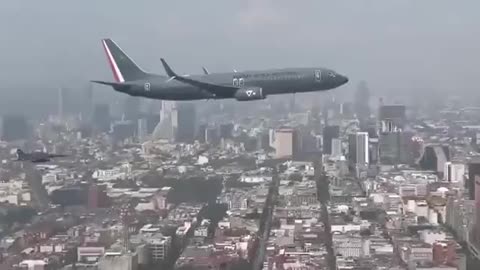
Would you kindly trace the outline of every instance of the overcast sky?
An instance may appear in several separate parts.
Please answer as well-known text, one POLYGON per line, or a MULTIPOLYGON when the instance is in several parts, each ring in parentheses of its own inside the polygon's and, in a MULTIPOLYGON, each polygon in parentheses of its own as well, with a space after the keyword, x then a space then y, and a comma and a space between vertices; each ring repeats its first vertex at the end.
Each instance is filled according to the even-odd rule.
POLYGON ((146 70, 163 73, 159 59, 164 56, 177 72, 200 73, 203 64, 212 72, 220 71, 305 66, 324 66, 345 74, 351 79, 351 83, 343 88, 354 88, 359 80, 366 80, 373 91, 384 89, 401 91, 414 89, 467 90, 479 89, 477 78, 480 71, 480 0, 453 1, 449 0, 247 0, 168 1, 149 0, 0 0, 0 80, 3 85, 30 85, 37 82, 43 86, 66 84, 81 84, 90 79, 113 80, 100 44, 100 38, 111 37, 146 70))

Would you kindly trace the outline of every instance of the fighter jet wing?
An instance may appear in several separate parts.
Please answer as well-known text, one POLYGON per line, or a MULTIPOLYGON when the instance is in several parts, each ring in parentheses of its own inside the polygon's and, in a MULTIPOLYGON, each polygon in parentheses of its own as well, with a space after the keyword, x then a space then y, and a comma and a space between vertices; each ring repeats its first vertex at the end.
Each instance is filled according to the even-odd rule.
POLYGON ((169 76, 173 79, 180 81, 205 90, 211 93, 216 96, 223 97, 232 97, 239 88, 237 87, 220 85, 196 80, 182 76, 177 75, 170 67, 162 57, 161 60, 162 64, 168 76, 169 76))
POLYGON ((65 157, 69 156, 68 155, 60 154, 49 154, 49 158, 65 157))

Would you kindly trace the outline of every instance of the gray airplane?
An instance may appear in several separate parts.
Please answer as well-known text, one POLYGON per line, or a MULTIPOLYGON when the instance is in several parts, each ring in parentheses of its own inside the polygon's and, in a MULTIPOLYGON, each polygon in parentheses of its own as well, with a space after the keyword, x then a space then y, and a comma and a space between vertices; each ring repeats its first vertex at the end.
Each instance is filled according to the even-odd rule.
POLYGON ((43 152, 36 152, 26 153, 21 150, 22 149, 18 149, 16 150, 17 160, 15 161, 29 161, 35 163, 39 163, 48 162, 53 158, 61 157, 65 157, 68 155, 56 154, 51 154, 43 152))
POLYGON ((146 72, 142 69, 111 39, 103 39, 102 43, 116 82, 100 81, 91 81, 97 83, 112 86, 116 91, 128 94, 132 96, 140 96, 153 99, 170 100, 185 100, 222 99, 233 98, 239 101, 263 100, 269 95, 305 92, 322 91, 333 89, 347 83, 349 78, 332 70, 324 68, 295 68, 273 69, 261 71, 237 71, 226 73, 210 73, 203 67, 204 74, 198 75, 177 75, 162 57, 161 61, 168 77, 146 72))

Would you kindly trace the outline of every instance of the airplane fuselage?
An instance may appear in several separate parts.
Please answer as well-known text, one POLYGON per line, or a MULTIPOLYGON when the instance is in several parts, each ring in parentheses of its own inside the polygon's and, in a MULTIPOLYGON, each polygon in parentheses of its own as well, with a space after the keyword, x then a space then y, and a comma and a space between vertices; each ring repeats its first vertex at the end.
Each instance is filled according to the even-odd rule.
MULTIPOLYGON (((258 87, 262 88, 264 96, 279 94, 320 91, 330 90, 339 86, 345 83, 345 77, 339 76, 335 76, 333 71, 323 68, 288 68, 286 69, 276 69, 261 71, 248 71, 199 75, 192 75, 187 77, 189 78, 224 86, 247 87, 258 87)), ((206 90, 163 76, 149 73, 149 77, 145 79, 127 82, 130 86, 126 89, 115 89, 118 91, 134 96, 140 96, 154 99, 171 100, 187 100, 216 99, 233 98, 233 96, 215 96, 206 90)))

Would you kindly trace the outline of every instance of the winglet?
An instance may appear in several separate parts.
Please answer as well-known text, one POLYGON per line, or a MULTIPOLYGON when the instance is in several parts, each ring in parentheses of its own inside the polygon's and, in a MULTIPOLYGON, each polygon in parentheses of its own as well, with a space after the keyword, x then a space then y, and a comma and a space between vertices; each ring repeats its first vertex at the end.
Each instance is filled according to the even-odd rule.
POLYGON ((208 75, 209 73, 209 71, 204 67, 202 67, 203 70, 205 75, 208 75))
POLYGON ((176 73, 172 70, 165 60, 165 59, 162 58, 160 59, 165 70, 165 71, 169 77, 178 77, 176 73))

